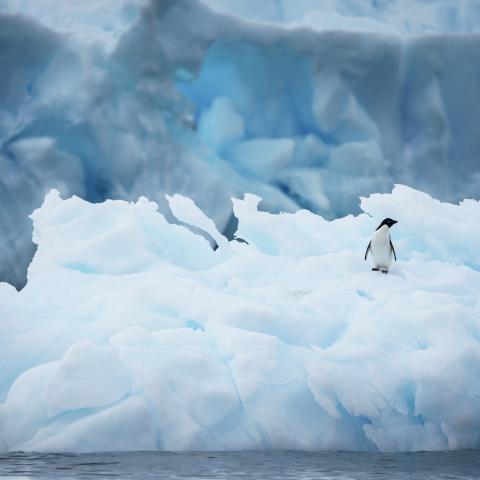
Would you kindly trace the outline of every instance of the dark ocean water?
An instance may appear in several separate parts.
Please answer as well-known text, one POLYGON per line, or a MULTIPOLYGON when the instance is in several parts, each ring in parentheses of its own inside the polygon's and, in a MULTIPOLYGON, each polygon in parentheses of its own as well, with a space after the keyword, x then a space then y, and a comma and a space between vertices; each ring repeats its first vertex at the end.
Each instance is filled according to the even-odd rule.
POLYGON ((480 451, 429 453, 386 454, 339 452, 327 452, 313 453, 305 452, 270 452, 161 453, 145 452, 127 453, 61 454, 12 453, 0 455, 0 478, 28 479, 32 478, 79 479, 109 478, 120 479, 223 479, 227 478, 238 479, 391 479, 480 479, 480 451))

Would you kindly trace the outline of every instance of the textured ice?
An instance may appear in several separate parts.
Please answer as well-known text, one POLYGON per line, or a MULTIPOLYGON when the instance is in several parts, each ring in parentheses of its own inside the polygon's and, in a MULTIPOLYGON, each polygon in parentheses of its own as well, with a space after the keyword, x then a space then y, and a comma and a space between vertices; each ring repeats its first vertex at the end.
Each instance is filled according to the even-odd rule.
POLYGON ((260 3, 255 0, 201 0, 205 4, 217 11, 249 20, 294 25, 304 25, 319 31, 325 30, 393 33, 401 35, 416 35, 430 33, 447 32, 451 33, 480 31, 480 4, 475 0, 374 0, 370 1, 332 0, 295 0, 264 0, 260 3))
POLYGON ((74 196, 63 201, 56 190, 48 194, 42 207, 32 214, 37 251, 28 271, 28 284, 20 293, 4 282, 0 287, 0 449, 56 451, 279 449, 341 449, 396 451, 480 448, 480 258, 477 251, 480 234, 480 202, 467 199, 458 205, 443 203, 421 192, 399 185, 389 194, 375 194, 361 200, 362 214, 329 221, 304 209, 293 214, 272 214, 257 210, 261 198, 250 194, 232 202, 238 222, 237 240, 228 241, 190 199, 177 195, 166 198, 179 224, 169 223, 154 203, 144 198, 132 203, 119 200, 93 204, 74 196), (386 215, 399 220, 391 233, 399 259, 387 276, 372 271, 363 256, 372 232, 386 215), (214 251, 205 237, 214 239, 219 248, 214 251))
POLYGON ((452 202, 467 197, 480 198, 480 172, 478 161, 480 138, 475 129, 480 124, 479 45, 480 6, 478 0, 392 1, 308 0, 202 0, 112 0, 72 2, 67 0, 3 0, 0 4, 0 198, 0 277, 21 285, 34 248, 30 241, 32 227, 27 217, 51 188, 95 202, 111 198, 134 200, 145 194, 167 212, 164 195, 179 193, 190 196, 224 233, 234 230, 228 198, 250 192, 263 197, 262 208, 272 211, 293 211, 304 207, 330 218, 358 212, 357 196, 389 191, 398 181, 452 202))

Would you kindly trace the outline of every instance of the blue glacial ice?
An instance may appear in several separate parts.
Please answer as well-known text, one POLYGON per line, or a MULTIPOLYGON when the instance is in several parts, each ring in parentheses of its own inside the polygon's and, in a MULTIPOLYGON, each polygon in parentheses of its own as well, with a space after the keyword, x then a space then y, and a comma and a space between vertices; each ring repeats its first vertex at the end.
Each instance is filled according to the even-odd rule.
POLYGON ((37 251, 28 271, 28 283, 20 293, 7 283, 0 283, 0 450, 71 451, 279 449, 397 451, 480 448, 480 258, 477 251, 480 234, 480 201, 466 200, 457 205, 438 201, 423 193, 398 184, 390 194, 375 194, 361 199, 362 214, 329 221, 309 211, 275 214, 258 210, 260 198, 252 194, 233 200, 233 211, 238 220, 237 237, 247 241, 227 240, 191 199, 176 194, 165 199, 177 224, 169 222, 155 203, 143 197, 135 202, 112 200, 94 204, 74 196, 63 200, 57 191, 49 192, 42 206, 32 214, 37 251), (386 215, 399 220, 391 232, 398 259, 388 276, 372 272, 362 257, 373 230, 386 215), (213 238, 219 247, 214 251, 205 237, 213 238))
POLYGON ((448 202, 480 196, 479 86, 480 75, 480 6, 477 0, 441 0, 422 2, 407 0, 350 1, 346 0, 262 0, 261 4, 252 0, 86 0, 74 3, 63 0, 3 0, 0 4, 0 176, 0 277, 21 286, 34 249, 28 214, 40 205, 45 194, 54 187, 67 196, 74 194, 94 203, 110 198, 136 201, 142 194, 157 202, 162 212, 169 212, 164 195, 178 193, 190 196, 214 222, 221 232, 233 232, 236 226, 228 198, 250 192, 263 197, 262 210, 291 212, 305 207, 330 219, 358 211, 357 196, 390 191, 396 181, 417 188, 448 202))

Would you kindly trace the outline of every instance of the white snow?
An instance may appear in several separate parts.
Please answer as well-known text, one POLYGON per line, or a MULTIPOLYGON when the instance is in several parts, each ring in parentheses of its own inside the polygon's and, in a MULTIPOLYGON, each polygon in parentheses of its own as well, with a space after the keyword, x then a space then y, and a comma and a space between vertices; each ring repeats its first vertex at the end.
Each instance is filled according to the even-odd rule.
POLYGON ((272 214, 257 210, 261 198, 251 194, 232 202, 239 225, 236 235, 249 242, 227 241, 190 199, 177 195, 167 198, 174 217, 214 238, 219 246, 214 252, 205 238, 185 225, 169 224, 154 203, 143 198, 133 204, 121 200, 92 204, 77 197, 62 200, 56 190, 48 194, 42 207, 33 213, 34 241, 39 246, 28 272, 28 285, 19 293, 6 283, 0 284, 0 444, 1 450, 90 451, 122 450, 329 449, 397 451, 480 448, 480 258, 477 251, 480 234, 480 201, 466 200, 457 205, 439 202, 426 194, 398 184, 391 194, 376 194, 361 200, 362 214, 328 221, 304 209, 295 213, 272 214), (363 258, 366 246, 379 222, 386 216, 399 220, 390 232, 399 258, 387 276, 372 271, 363 258))

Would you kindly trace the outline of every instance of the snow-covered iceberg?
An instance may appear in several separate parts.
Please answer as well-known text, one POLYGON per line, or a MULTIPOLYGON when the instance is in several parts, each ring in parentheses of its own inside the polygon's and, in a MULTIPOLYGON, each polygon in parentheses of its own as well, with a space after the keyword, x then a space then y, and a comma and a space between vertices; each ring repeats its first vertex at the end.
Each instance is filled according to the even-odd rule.
POLYGON ((34 248, 31 242, 31 225, 26 218, 51 188, 95 202, 111 198, 134 200, 144 194, 167 212, 164 194, 182 193, 194 199, 224 233, 236 228, 228 198, 251 192, 263 197, 263 208, 272 211, 293 211, 303 207, 331 218, 357 212, 357 196, 389 191, 397 181, 418 188, 446 201, 480 197, 479 136, 475 131, 480 122, 479 95, 480 9, 477 0, 399 1, 354 2, 345 0, 312 1, 244 0, 85 0, 77 3, 65 0, 3 0, 0 4, 0 214, 0 277, 21 285, 34 248))
POLYGON ((480 255, 480 202, 467 199, 458 205, 443 203, 409 187, 397 186, 391 194, 375 194, 361 200, 362 214, 328 221, 304 209, 292 214, 271 214, 257 210, 260 199, 252 194, 233 201, 240 240, 228 241, 190 199, 177 195, 166 198, 178 224, 171 224, 158 210, 158 205, 142 197, 136 204, 118 200, 92 204, 75 196, 63 201, 55 190, 48 194, 42 207, 33 213, 34 240, 38 248, 28 273, 28 284, 20 293, 6 283, 0 284, 0 450, 85 451, 127 450, 336 449, 396 451, 480 448, 480 255), (387 276, 372 271, 363 256, 372 232, 386 215, 399 221, 391 232, 399 260, 387 276), (214 251, 206 237, 219 246, 214 251))

